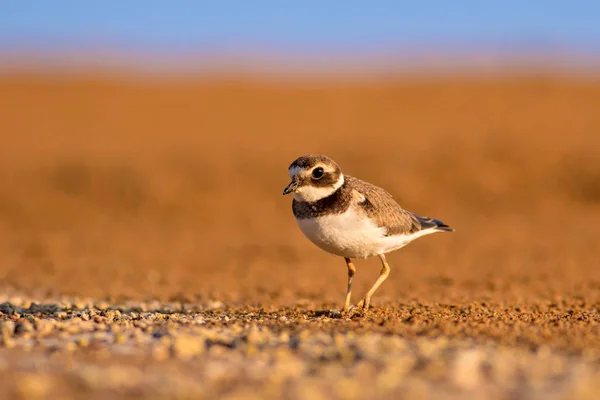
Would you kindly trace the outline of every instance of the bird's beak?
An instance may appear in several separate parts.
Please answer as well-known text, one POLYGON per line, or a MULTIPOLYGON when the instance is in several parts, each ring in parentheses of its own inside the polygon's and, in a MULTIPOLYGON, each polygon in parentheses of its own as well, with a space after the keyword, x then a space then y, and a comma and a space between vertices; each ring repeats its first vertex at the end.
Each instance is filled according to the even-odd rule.
POLYGON ((298 183, 296 179, 293 179, 285 188, 283 191, 283 195, 286 195, 291 193, 295 191, 298 187, 298 183))

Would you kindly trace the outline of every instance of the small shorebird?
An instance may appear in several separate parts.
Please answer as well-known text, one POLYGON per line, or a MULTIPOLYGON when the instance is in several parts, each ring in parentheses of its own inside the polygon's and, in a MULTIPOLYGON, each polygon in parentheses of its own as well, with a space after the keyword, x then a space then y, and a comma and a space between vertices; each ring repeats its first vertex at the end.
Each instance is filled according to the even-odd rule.
POLYGON ((379 187, 342 173, 338 164, 325 155, 306 155, 296 159, 289 167, 288 171, 291 181, 283 191, 284 195, 292 193, 294 197, 292 205, 294 215, 297 223, 306 237, 321 249, 344 258, 348 269, 348 279, 347 292, 342 312, 348 312, 350 308, 352 281, 356 270, 351 259, 378 256, 383 264, 379 277, 363 299, 357 304, 357 308, 366 311, 369 307, 372 295, 389 275, 390 269, 384 254, 400 249, 419 237, 438 232, 453 232, 449 226, 438 220, 417 215, 402 208, 387 191, 379 187))

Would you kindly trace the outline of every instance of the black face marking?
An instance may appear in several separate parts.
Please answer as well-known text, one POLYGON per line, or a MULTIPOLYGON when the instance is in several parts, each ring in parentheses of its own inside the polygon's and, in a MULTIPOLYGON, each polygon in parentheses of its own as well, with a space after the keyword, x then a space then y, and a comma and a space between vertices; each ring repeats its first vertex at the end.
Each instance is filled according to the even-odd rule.
POLYGON ((352 190, 345 181, 344 184, 336 191, 327 197, 311 203, 300 201, 294 199, 292 205, 294 216, 299 219, 303 219, 314 218, 328 214, 339 214, 345 212, 350 205, 352 198, 352 190))
POLYGON ((337 164, 334 161, 327 157, 322 155, 308 155, 297 158, 288 168, 300 168, 307 172, 303 177, 297 176, 299 187, 304 186, 310 186, 322 188, 330 187, 334 187, 341 175, 341 170, 337 164))
POLYGON ((341 174, 342 173, 338 170, 331 172, 324 171, 322 176, 318 179, 314 179, 312 175, 303 182, 303 185, 308 185, 316 187, 324 188, 329 187, 334 187, 340 178, 341 174))

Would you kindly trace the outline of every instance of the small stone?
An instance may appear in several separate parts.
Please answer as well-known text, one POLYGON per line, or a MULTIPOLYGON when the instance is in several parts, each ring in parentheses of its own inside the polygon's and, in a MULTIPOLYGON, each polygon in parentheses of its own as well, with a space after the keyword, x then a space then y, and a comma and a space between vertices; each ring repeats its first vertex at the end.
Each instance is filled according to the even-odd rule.
POLYGON ((168 334, 168 332, 164 330, 159 329, 152 331, 152 337, 155 339, 160 339, 166 335, 168 334))
POLYGON ((219 301, 211 301, 206 305, 206 309, 209 310, 214 310, 223 308, 225 306, 224 303, 223 303, 219 301))
POLYGON ((125 343, 127 339, 127 335, 122 332, 117 332, 115 335, 115 343, 120 344, 125 343))
POLYGON ((204 338, 195 336, 187 335, 179 335, 173 339, 172 348, 175 357, 183 359, 189 359, 195 356, 204 352, 205 348, 205 342, 204 338))
POLYGON ((9 315, 13 314, 16 310, 16 306, 15 308, 10 302, 5 302, 0 304, 0 312, 9 315))
POLYGON ((36 317, 35 322, 36 329, 40 335, 48 335, 54 330, 55 326, 55 321, 50 320, 46 319, 37 319, 36 317))
POLYGON ((63 319, 67 318, 68 315, 67 312, 63 311, 58 311, 54 313, 54 316, 59 319, 63 319))
POLYGON ((29 306, 27 311, 32 314, 40 312, 43 312, 43 306, 37 303, 33 302, 31 302, 29 306))
POLYGON ((0 321, 0 335, 9 335, 9 336, 13 335, 15 331, 15 327, 16 323, 14 321, 8 320, 3 320, 5 321, 0 321))
POLYGON ((11 336, 4 334, 0 336, 0 345, 6 348, 14 348, 15 346, 15 341, 11 336))
POLYGON ((134 321, 133 324, 133 326, 139 328, 144 329, 148 327, 148 324, 142 321, 134 321))
POLYGON ((94 331, 106 331, 107 327, 106 324, 102 323, 98 323, 94 325, 94 331))
POLYGON ((74 324, 69 324, 66 328, 66 332, 67 332, 72 335, 76 334, 81 333, 82 330, 80 325, 74 324))
POLYGON ((33 324, 29 321, 25 319, 19 319, 16 324, 14 330, 15 335, 20 335, 33 332, 35 330, 33 324))
POLYGON ((470 349, 459 352, 456 358, 452 371, 455 384, 460 388, 466 390, 475 388, 483 379, 481 366, 484 359, 485 355, 481 350, 470 349))

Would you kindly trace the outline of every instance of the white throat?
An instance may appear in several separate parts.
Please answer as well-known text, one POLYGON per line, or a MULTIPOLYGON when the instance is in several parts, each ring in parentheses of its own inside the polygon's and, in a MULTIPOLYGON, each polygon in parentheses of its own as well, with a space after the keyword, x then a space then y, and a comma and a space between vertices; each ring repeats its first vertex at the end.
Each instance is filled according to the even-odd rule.
POLYGON ((329 196, 338 190, 344 183, 344 175, 341 173, 339 178, 333 186, 324 187, 304 186, 298 188, 294 193, 294 198, 298 201, 310 202, 311 203, 320 200, 329 196))

